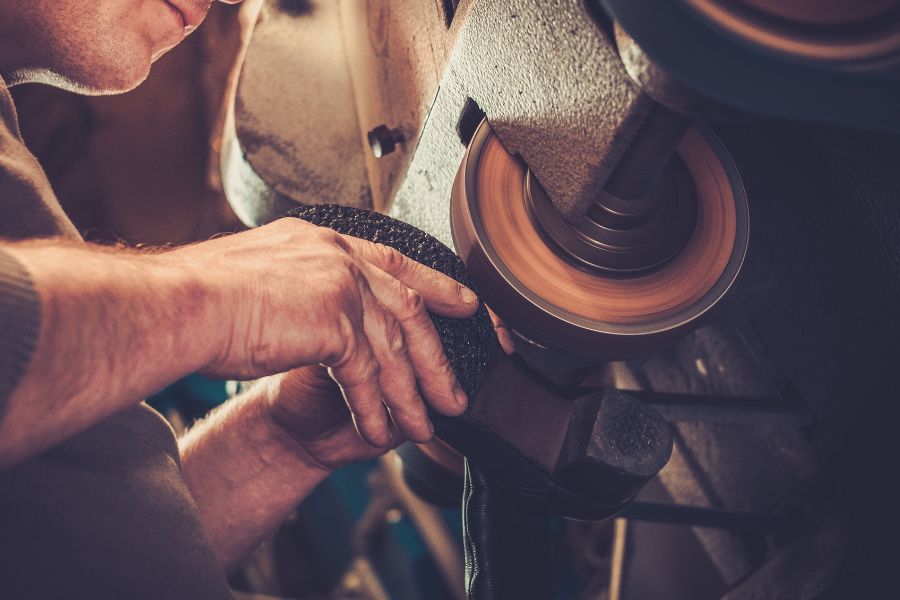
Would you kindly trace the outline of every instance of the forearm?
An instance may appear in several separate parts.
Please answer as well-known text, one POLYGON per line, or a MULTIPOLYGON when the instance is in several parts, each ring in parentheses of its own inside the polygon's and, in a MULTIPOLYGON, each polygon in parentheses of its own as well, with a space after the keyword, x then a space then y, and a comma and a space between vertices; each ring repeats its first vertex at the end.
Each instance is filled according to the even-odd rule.
POLYGON ((288 515, 330 472, 322 466, 317 465, 298 443, 273 421, 266 406, 266 385, 257 385, 246 393, 229 401, 191 429, 180 441, 183 475, 197 503, 203 525, 224 568, 228 571, 233 569, 276 529, 288 515))
POLYGON ((157 255, 49 241, 3 245, 3 249, 18 260, 30 274, 40 300, 40 328, 31 360, 0 417, 0 468, 7 467, 55 445, 117 411, 140 400, 169 383, 204 366, 214 352, 216 328, 212 327, 205 290, 186 269, 163 253, 157 255))

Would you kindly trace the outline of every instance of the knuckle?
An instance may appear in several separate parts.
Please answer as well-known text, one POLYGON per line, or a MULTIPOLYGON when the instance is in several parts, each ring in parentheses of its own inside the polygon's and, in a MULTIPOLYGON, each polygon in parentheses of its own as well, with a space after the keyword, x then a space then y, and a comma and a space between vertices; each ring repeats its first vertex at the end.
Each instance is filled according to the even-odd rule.
POLYGON ((377 381, 381 373, 381 366, 375 361, 370 359, 360 360, 352 360, 352 358, 348 358, 339 366, 342 383, 346 386, 353 387, 358 386, 370 381, 377 381))
POLYGON ((345 237, 341 234, 337 232, 332 231, 333 235, 330 239, 333 244, 343 252, 347 254, 350 254, 352 250, 351 245, 345 237))
POLYGON ((381 373, 381 366, 375 361, 371 359, 363 362, 359 370, 359 376, 361 381, 367 381, 373 379, 377 379, 381 373))
POLYGON ((332 259, 334 262, 334 271, 335 279, 343 285, 355 288, 363 277, 362 270, 353 257, 343 251, 339 251, 332 259))
POLYGON ((350 344, 345 341, 339 340, 333 340, 329 343, 326 343, 322 350, 322 363, 333 370, 341 369, 353 355, 354 351, 350 344))
POLYGON ((376 410, 368 409, 360 412, 360 422, 370 434, 375 433, 386 432, 386 414, 382 406, 378 406, 376 410))
POLYGON ((435 358, 435 364, 439 371, 443 372, 447 374, 452 374, 453 370, 449 360, 442 347, 440 351, 435 358))
POLYGON ((326 357, 325 361, 330 367, 340 368, 349 363, 357 356, 360 350, 360 344, 356 330, 350 317, 343 312, 339 312, 336 316, 331 328, 331 333, 328 337, 328 347, 324 353, 326 357))
POLYGON ((327 227, 322 226, 318 226, 315 231, 315 236, 322 242, 329 245, 339 246, 339 239, 341 236, 335 231, 327 227))
POLYGON ((453 369, 443 352, 441 352, 432 359, 426 371, 429 376, 420 382, 423 391, 427 397, 432 398, 438 397, 442 398, 452 390, 453 382, 455 381, 455 377, 453 369))
POLYGON ((351 250, 351 246, 344 236, 334 230, 323 226, 317 227, 317 235, 321 243, 325 246, 330 248, 337 254, 349 255, 351 250))
POLYGON ((393 403, 389 410, 392 417, 395 421, 399 421, 398 425, 402 425, 408 427, 416 427, 420 425, 427 427, 427 420, 428 416, 422 400, 417 391, 413 390, 408 393, 401 396, 402 400, 399 400, 393 403))
POLYGON ((405 256, 395 249, 380 243, 375 244, 375 250, 378 254, 382 265, 384 266, 384 270, 395 273, 403 269, 406 265, 407 260, 405 256))
POLYGON ((361 282, 365 282, 365 277, 361 268, 351 256, 347 256, 345 261, 343 263, 345 272, 356 287, 361 282))
POLYGON ((385 328, 388 347, 391 353, 397 355, 406 355, 406 348, 405 339, 400 324, 394 319, 390 319, 385 328))
POLYGON ((403 412, 407 420, 415 424, 419 424, 427 426, 426 422, 427 420, 427 413, 421 401, 417 398, 407 403, 402 412, 403 412))
POLYGON ((412 320, 425 314, 424 301, 420 293, 411 288, 406 288, 402 291, 399 316, 404 320, 412 320))
POLYGON ((345 237, 336 231, 324 226, 320 226, 316 228, 315 235, 320 243, 324 248, 329 249, 337 255, 341 255, 350 256, 352 248, 350 244, 345 237))
POLYGON ((338 266, 331 270, 330 276, 322 283, 325 290, 325 301, 331 303, 336 309, 356 315, 359 311, 361 302, 360 287, 362 275, 358 266, 348 257, 338 257, 338 266))

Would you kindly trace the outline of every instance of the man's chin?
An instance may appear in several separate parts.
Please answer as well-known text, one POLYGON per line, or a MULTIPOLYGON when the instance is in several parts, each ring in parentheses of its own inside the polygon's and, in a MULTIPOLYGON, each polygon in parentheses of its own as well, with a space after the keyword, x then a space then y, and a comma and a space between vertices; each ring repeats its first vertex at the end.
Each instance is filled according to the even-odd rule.
POLYGON ((150 71, 150 61, 146 60, 143 64, 135 64, 128 68, 121 65, 104 69, 96 69, 89 73, 85 73, 75 69, 30 69, 22 70, 12 74, 8 83, 12 85, 23 83, 40 83, 81 95, 96 96, 120 94, 130 91, 145 81, 150 71))

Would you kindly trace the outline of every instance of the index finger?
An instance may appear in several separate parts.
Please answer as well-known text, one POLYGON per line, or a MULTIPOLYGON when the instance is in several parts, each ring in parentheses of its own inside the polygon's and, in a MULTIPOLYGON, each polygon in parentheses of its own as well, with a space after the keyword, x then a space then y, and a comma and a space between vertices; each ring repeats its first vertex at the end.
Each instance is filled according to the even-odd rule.
POLYGON ((477 310, 479 304, 477 296, 467 287, 448 276, 407 257, 395 249, 379 243, 375 243, 350 236, 343 236, 350 246, 351 251, 357 258, 368 262, 391 275, 419 293, 430 311, 444 316, 462 318, 470 316, 477 310))

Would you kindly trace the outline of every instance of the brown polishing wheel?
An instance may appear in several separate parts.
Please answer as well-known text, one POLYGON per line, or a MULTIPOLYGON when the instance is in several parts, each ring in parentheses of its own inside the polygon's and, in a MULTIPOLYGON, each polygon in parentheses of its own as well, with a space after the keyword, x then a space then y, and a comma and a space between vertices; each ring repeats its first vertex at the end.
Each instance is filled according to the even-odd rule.
POLYGON ((664 264, 646 272, 628 276, 594 270, 572 262, 543 236, 526 205, 528 170, 523 161, 506 150, 485 120, 478 128, 458 172, 452 192, 451 220, 454 243, 488 303, 516 333, 540 345, 606 358, 621 358, 650 351, 691 327, 719 301, 736 278, 747 251, 749 216, 745 193, 735 167, 724 147, 709 129, 699 124, 689 129, 675 150, 688 169, 696 190, 697 215, 693 233, 679 253, 664 264))

